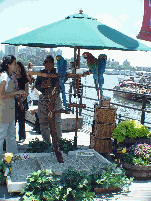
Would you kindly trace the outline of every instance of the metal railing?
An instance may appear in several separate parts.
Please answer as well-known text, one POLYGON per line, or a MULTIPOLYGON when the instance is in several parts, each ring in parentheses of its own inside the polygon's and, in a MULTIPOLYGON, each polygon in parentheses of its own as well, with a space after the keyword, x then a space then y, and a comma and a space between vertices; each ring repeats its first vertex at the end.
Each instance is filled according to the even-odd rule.
MULTIPOLYGON (((145 124, 151 125, 151 122, 146 122, 145 119, 145 113, 151 113, 151 110, 147 110, 146 107, 146 98, 150 97, 151 99, 151 95, 147 94, 145 94, 139 93, 139 95, 143 97, 142 100, 142 108, 133 107, 124 105, 122 104, 111 102, 109 103, 115 106, 125 108, 130 109, 136 111, 141 111, 141 119, 140 123, 145 124)), ((93 118, 94 107, 87 107, 86 105, 86 108, 79 109, 79 115, 82 115, 84 118, 84 123, 87 123, 89 125, 93 124, 91 119, 93 118), (92 112, 89 114, 87 114, 83 112, 85 111, 92 112), (89 117, 89 121, 88 119, 89 117)), ((83 88, 91 88, 95 89, 95 87, 91 86, 83 85, 82 83, 82 92, 80 100, 80 104, 82 104, 83 101, 81 100, 85 99, 97 102, 98 100, 99 99, 92 98, 85 96, 83 96, 83 88)), ((130 116, 125 116, 120 114, 116 114, 116 122, 120 122, 122 120, 131 119, 140 121, 137 119, 135 119, 130 116)), ((125 93, 129 93, 133 94, 138 95, 137 93, 135 92, 130 92, 118 90, 112 89, 103 88, 103 90, 120 92, 125 93)), ((70 85, 69 92, 67 93, 65 93, 69 95, 69 101, 67 102, 71 103, 72 90, 72 84, 70 83, 64 83, 70 85)), ((72 108, 72 113, 75 113, 74 108, 72 108)), ((150 129, 151 129, 151 126, 146 126, 150 129)))

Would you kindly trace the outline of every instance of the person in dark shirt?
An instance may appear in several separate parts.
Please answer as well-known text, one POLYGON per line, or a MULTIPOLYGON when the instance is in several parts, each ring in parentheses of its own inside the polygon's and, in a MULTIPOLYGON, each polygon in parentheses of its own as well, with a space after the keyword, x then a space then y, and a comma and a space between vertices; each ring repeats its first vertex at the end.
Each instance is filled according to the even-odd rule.
MULTIPOLYGON (((44 140, 51 141, 50 138, 49 123, 48 119, 48 115, 49 111, 48 111, 46 99, 47 95, 51 94, 56 85, 59 85, 59 79, 57 78, 48 78, 40 76, 38 76, 35 82, 35 87, 39 92, 40 90, 41 94, 39 97, 38 110, 38 114, 41 132, 42 135, 44 140)), ((52 56, 48 56, 45 60, 44 63, 45 69, 39 72, 50 74, 48 73, 55 74, 56 72, 56 71, 54 67, 54 60, 52 56)), ((55 115, 55 126, 57 133, 57 137, 60 138, 62 137, 62 132, 61 125, 62 127, 61 120, 61 114, 57 113, 55 115)), ((57 91, 57 97, 55 101, 55 109, 62 109, 62 105, 60 95, 60 91, 57 91)))
MULTIPOLYGON (((44 140, 51 142, 50 138, 50 134, 52 137, 53 145, 56 156, 59 162, 62 163, 63 161, 62 155, 60 151, 59 150, 58 143, 58 139, 62 137, 62 133, 61 124, 62 126, 61 118, 61 114, 56 112, 55 115, 55 120, 53 125, 53 120, 54 116, 53 115, 54 109, 58 110, 62 109, 62 105, 60 95, 60 90, 59 79, 55 77, 50 77, 50 78, 39 76, 38 76, 35 82, 35 88, 42 93, 39 97, 38 108, 38 114, 40 126, 41 133, 44 140)), ((45 70, 39 71, 42 73, 51 74, 55 74, 56 72, 54 66, 54 59, 50 54, 45 60, 43 64, 45 66, 45 70)))
MULTIPOLYGON (((15 99, 15 121, 16 123, 18 119, 19 127, 19 141, 24 141, 26 139, 25 128, 25 111, 29 109, 28 108, 27 96, 24 96, 19 98, 21 98, 21 100, 20 102, 18 98, 15 99)), ((23 90, 28 94, 28 83, 29 81, 27 77, 27 73, 23 64, 19 61, 17 63, 16 71, 16 75, 18 83, 18 89, 23 90)))

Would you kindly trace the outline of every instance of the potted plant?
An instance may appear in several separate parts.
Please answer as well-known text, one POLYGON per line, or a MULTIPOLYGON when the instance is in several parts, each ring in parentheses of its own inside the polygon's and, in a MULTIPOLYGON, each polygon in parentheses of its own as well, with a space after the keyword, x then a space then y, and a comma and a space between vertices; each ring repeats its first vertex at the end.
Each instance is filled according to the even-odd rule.
POLYGON ((147 179, 151 178, 151 145, 144 143, 137 144, 137 143, 128 148, 126 153, 121 155, 121 160, 123 167, 126 171, 126 174, 129 176, 133 176, 133 177, 138 179, 142 179, 146 178, 147 179))
POLYGON ((130 144, 129 143, 133 144, 137 141, 130 139, 135 139, 143 142, 144 137, 146 139, 147 137, 149 142, 149 137, 151 134, 151 133, 147 127, 143 125, 138 123, 137 121, 128 119, 124 121, 123 120, 120 124, 119 122, 118 124, 113 132, 113 138, 117 140, 117 144, 121 143, 122 142, 126 144, 130 144), (125 143, 124 141, 125 139, 125 143))
POLYGON ((115 167, 115 164, 112 165, 114 166, 109 167, 103 167, 104 173, 100 174, 99 172, 95 174, 90 175, 91 179, 91 184, 94 188, 95 193, 104 193, 120 191, 127 187, 133 180, 133 178, 128 179, 126 175, 125 176, 125 171, 123 168, 121 172, 116 172, 114 167, 115 167))

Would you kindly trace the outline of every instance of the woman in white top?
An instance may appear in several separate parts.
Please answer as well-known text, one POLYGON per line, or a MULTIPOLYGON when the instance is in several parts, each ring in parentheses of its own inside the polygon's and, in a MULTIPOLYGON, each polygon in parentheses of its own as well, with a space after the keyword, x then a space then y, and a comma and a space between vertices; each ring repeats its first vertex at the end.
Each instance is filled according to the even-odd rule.
POLYGON ((17 84, 15 76, 16 60, 16 58, 12 55, 8 55, 3 58, 3 63, 2 61, 0 72, 1 72, 0 77, 0 153, 4 152, 3 151, 3 142, 5 138, 6 140, 6 151, 9 152, 16 153, 18 152, 17 147, 16 140, 15 121, 15 97, 18 95, 26 95, 26 92, 22 90, 17 90, 17 84))

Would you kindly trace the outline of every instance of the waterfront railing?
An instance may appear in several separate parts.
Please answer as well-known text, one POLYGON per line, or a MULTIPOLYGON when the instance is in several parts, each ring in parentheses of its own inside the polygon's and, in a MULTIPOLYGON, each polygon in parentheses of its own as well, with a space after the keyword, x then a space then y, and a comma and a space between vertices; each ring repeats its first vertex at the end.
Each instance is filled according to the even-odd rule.
MULTIPOLYGON (((146 102, 147 98, 150 98, 151 100, 151 95, 147 94, 139 93, 139 96, 143 97, 142 98, 142 108, 133 107, 125 105, 120 104, 118 103, 110 102, 110 104, 117 107, 117 110, 119 106, 120 107, 134 110, 135 111, 141 111, 141 120, 136 119, 129 116, 122 115, 121 113, 117 114, 116 115, 116 123, 120 123, 119 122, 127 119, 131 119, 140 121, 141 124, 146 124, 146 125, 150 130, 151 128, 151 122, 149 122, 145 121, 145 114, 147 113, 151 113, 151 110, 147 109, 146 108, 146 102)), ((83 116, 83 121, 85 125, 91 126, 93 121, 94 111, 94 107, 87 107, 86 105, 86 108, 79 109, 79 115, 82 116, 83 116), (90 112, 90 114, 83 112, 86 111, 90 112)), ((88 97, 83 95, 83 88, 91 88, 95 89, 95 87, 91 86, 89 86, 81 84, 81 95, 79 103, 81 104, 83 103, 83 99, 89 100, 93 101, 92 105, 96 102, 98 102, 98 99, 88 97)), ((68 102, 71 103, 71 99, 72 95, 75 95, 72 92, 72 83, 64 83, 70 85, 69 88, 69 92, 65 93, 70 96, 69 97, 68 102)), ((118 92, 127 93, 131 94, 138 95, 138 93, 134 92, 130 92, 118 90, 112 89, 103 88, 103 90, 111 91, 115 92, 114 91, 118 92)), ((74 114, 75 110, 74 108, 71 108, 72 113, 74 114)))

